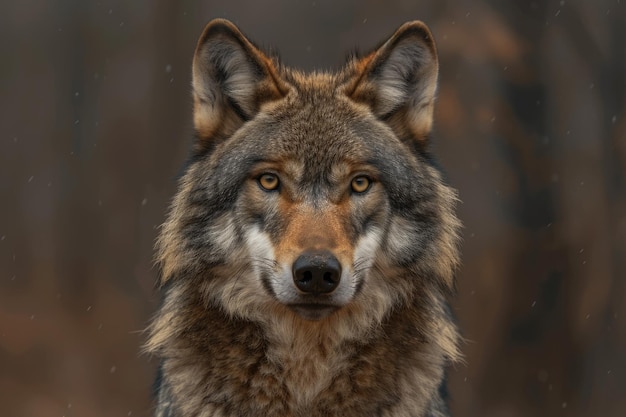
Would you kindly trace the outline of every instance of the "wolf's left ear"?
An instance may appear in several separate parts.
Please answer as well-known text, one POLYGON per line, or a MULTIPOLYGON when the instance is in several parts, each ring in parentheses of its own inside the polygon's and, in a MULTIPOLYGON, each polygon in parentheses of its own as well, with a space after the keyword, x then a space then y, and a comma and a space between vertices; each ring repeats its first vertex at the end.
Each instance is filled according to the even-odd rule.
POLYGON ((282 98, 287 93, 288 87, 280 77, 275 62, 251 43, 232 22, 224 19, 215 19, 207 24, 198 42, 193 61, 192 81, 194 104, 194 124, 202 146, 209 146, 214 141, 228 137, 244 123, 254 117, 264 103, 282 98))
POLYGON ((438 72, 438 62, 436 48, 433 38, 427 26, 418 20, 404 24, 379 48, 367 56, 348 65, 350 77, 345 90, 346 94, 355 101, 367 104, 378 118, 386 122, 401 139, 411 138, 424 141, 432 129, 433 114, 438 72))

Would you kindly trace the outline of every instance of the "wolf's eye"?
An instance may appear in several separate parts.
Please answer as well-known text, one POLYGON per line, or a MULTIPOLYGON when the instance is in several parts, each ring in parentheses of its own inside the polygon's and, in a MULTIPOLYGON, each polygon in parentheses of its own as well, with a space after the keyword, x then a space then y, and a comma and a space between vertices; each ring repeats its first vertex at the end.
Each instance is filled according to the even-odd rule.
POLYGON ((277 176, 274 174, 268 173, 264 173, 266 174, 262 174, 258 179, 258 182, 261 187, 262 188, 267 191, 277 190, 279 184, 279 180, 277 176))
POLYGON ((353 192, 358 193, 362 193, 367 192, 371 185, 371 181, 368 177, 364 176, 357 176, 352 180, 351 184, 351 188, 353 192))

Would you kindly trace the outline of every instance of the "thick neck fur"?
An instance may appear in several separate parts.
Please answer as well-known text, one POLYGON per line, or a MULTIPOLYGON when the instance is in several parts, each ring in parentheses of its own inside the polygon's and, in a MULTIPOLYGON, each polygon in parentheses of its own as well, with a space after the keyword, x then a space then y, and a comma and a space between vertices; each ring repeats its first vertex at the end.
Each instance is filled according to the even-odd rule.
POLYGON ((286 315, 279 315, 265 323, 254 323, 227 317, 220 309, 189 302, 189 296, 172 290, 168 296, 179 299, 167 300, 152 329, 152 337, 148 348, 163 358, 163 382, 170 398, 171 408, 163 417, 186 416, 281 416, 285 417, 344 416, 417 416, 436 415, 432 409, 438 401, 437 389, 443 377, 441 370, 456 348, 448 346, 447 356, 440 342, 436 345, 428 333, 450 332, 455 337, 454 327, 447 319, 430 317, 433 311, 442 311, 430 305, 428 314, 416 304, 398 308, 375 327, 360 335, 340 334, 324 321, 312 322, 286 315), (184 329, 176 333, 162 334, 173 327, 184 329), (185 322, 186 326, 172 326, 171 320, 185 322), (178 305, 176 313, 167 309, 178 305), (180 309, 180 303, 193 307, 180 309), (436 329, 432 323, 440 323, 436 329))

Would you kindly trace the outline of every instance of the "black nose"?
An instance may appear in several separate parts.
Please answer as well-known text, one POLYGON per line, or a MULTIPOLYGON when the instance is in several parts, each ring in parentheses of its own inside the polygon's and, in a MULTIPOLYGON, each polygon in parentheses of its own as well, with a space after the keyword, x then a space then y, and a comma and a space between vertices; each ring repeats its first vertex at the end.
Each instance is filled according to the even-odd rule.
POLYGON ((341 275, 341 267, 339 262, 330 252, 324 251, 307 251, 297 258, 293 265, 293 277, 296 287, 303 292, 313 294, 329 293, 336 289, 339 283, 341 275))

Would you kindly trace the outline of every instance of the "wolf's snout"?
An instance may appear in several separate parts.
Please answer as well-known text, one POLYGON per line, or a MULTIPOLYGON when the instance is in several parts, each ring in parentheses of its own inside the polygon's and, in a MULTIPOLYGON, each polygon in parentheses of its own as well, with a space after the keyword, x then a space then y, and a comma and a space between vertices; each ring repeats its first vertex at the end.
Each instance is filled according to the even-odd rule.
POLYGON ((317 294, 329 293, 336 289, 339 283, 341 275, 341 267, 339 262, 336 257, 329 252, 325 251, 308 251, 299 256, 293 264, 293 277, 296 287, 304 293, 317 294))

